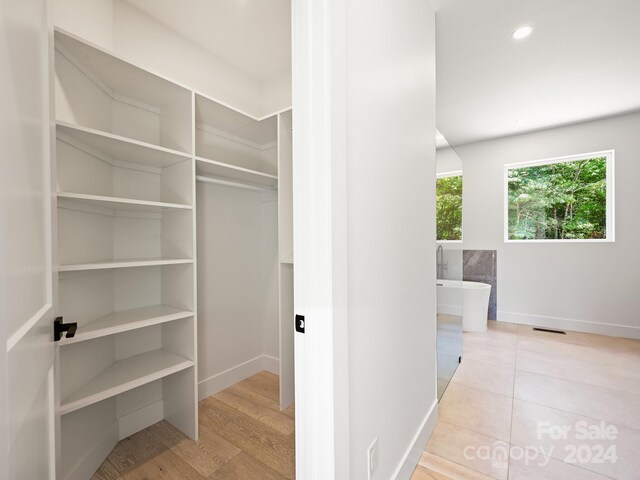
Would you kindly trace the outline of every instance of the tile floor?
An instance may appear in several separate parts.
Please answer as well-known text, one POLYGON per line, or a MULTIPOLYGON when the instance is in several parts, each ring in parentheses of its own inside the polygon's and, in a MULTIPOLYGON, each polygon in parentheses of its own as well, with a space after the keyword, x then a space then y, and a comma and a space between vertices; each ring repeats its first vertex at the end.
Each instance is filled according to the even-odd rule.
POLYGON ((463 361, 445 392, 439 408, 439 420, 412 480, 481 479, 518 480, 569 480, 640 479, 640 341, 571 332, 563 335, 533 331, 531 327, 492 322, 487 333, 464 333, 463 361))

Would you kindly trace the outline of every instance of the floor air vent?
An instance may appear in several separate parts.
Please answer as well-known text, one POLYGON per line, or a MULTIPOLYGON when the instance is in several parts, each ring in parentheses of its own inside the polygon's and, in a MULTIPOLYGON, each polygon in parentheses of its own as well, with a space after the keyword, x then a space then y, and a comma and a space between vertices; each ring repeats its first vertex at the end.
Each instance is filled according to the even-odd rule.
POLYGON ((551 333, 563 335, 567 335, 565 331, 550 329, 534 327, 533 330, 536 331, 551 333))

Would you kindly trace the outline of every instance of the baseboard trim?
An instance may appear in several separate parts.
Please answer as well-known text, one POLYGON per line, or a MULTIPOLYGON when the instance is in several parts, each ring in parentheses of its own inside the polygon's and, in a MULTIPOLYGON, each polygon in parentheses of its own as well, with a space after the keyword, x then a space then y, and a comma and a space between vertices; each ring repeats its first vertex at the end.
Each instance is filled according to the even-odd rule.
POLYGON ((199 400, 206 398, 239 382, 261 371, 265 370, 277 374, 279 373, 279 359, 268 355, 261 355, 247 361, 208 378, 198 382, 198 394, 199 400))
POLYGON ((597 334, 635 339, 640 339, 640 327, 636 327, 616 324, 599 323, 581 320, 546 316, 525 314, 512 312, 498 311, 498 321, 501 322, 511 323, 572 331, 597 334))
POLYGON ((118 442, 118 422, 116 421, 106 433, 96 444, 72 469, 65 478, 65 480, 85 480, 92 477, 99 467, 111 452, 118 442))
POLYGON ((438 403, 436 398, 419 427, 396 470, 391 478, 395 480, 410 480, 413 473, 427 444, 428 440, 436 425, 438 416, 438 403))
POLYGON ((268 355, 262 355, 263 368, 262 369, 274 374, 279 375, 279 359, 268 355))
POLYGON ((118 418, 119 432, 119 440, 126 438, 164 419, 164 402, 162 399, 122 416, 118 418))

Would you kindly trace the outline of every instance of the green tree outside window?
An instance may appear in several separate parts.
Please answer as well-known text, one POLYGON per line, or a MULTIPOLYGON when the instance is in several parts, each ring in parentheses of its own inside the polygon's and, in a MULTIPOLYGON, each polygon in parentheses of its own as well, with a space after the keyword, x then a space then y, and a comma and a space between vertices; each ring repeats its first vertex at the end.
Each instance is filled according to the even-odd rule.
POLYGON ((462 188, 463 182, 461 174, 456 176, 441 177, 436 179, 436 214, 437 240, 462 240, 462 188))
POLYGON ((509 169, 507 174, 508 190, 508 239, 513 240, 564 239, 605 239, 607 232, 607 161, 606 156, 579 160, 509 169))

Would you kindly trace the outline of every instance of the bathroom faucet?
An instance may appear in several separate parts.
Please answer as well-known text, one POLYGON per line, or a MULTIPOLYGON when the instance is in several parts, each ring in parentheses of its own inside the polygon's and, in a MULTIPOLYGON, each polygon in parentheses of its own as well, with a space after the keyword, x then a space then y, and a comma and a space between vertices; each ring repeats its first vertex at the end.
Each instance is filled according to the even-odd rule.
POLYGON ((442 245, 438 245, 437 250, 437 279, 443 279, 443 275, 447 270, 447 266, 444 262, 444 253, 442 245))

